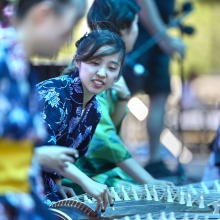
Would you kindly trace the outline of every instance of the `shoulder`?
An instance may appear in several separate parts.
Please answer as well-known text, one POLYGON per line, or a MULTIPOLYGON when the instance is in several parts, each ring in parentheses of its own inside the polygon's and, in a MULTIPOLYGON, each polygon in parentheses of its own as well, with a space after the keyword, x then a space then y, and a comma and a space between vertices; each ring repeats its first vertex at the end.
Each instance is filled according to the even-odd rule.
POLYGON ((108 104, 109 104, 107 95, 105 91, 101 93, 97 95, 96 94, 96 99, 98 103, 99 101, 99 105, 101 106, 101 108, 107 107, 105 108, 108 108, 108 104))
POLYGON ((109 96, 108 96, 106 91, 105 91, 101 93, 96 96, 97 99, 100 105, 100 107, 103 115, 104 114, 110 114, 111 110, 112 112, 113 105, 110 99, 109 100, 109 96))
POLYGON ((37 84, 36 87, 37 91, 41 91, 41 90, 54 88, 58 90, 62 90, 66 88, 67 89, 71 88, 76 88, 78 87, 76 86, 81 84, 80 78, 78 76, 68 75, 64 75, 57 77, 49 79, 48 79, 37 84))
POLYGON ((106 100, 107 102, 107 97, 108 99, 106 91, 101 92, 100 94, 96 95, 97 100, 101 100, 99 101, 103 100, 106 100))
POLYGON ((98 115, 100 115, 100 118, 102 113, 101 105, 97 97, 95 97, 93 101, 94 107, 95 108, 98 115))
POLYGON ((37 90, 41 90, 45 88, 45 89, 48 88, 55 87, 59 85, 64 85, 68 84, 67 85, 72 83, 73 79, 68 75, 64 75, 64 76, 55 77, 55 78, 48 79, 39 83, 36 85, 37 89, 37 90))
POLYGON ((51 96, 58 96, 56 97, 63 96, 61 95, 67 96, 67 93, 70 92, 70 88, 72 83, 73 83, 73 79, 70 76, 66 75, 64 76, 60 76, 55 78, 49 79, 37 84, 36 87, 37 92, 40 100, 44 99, 48 99, 51 96))

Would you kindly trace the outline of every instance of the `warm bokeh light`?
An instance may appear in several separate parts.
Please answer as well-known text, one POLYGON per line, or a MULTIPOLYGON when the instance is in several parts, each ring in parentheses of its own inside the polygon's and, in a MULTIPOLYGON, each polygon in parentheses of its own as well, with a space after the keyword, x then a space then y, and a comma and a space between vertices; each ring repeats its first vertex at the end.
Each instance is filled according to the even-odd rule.
POLYGON ((187 164, 187 163, 191 162, 191 161, 193 158, 193 154, 184 146, 182 151, 179 157, 179 161, 183 164, 187 164))
POLYGON ((189 163, 193 158, 193 156, 191 152, 183 145, 182 144, 180 140, 168 129, 164 129, 164 130, 161 135, 161 142, 175 157, 179 157, 180 162, 184 164, 189 163))
POLYGON ((131 113, 140 121, 142 121, 147 117, 148 113, 148 109, 146 105, 138 98, 136 97, 134 97, 130 99, 128 103, 128 107, 131 113))

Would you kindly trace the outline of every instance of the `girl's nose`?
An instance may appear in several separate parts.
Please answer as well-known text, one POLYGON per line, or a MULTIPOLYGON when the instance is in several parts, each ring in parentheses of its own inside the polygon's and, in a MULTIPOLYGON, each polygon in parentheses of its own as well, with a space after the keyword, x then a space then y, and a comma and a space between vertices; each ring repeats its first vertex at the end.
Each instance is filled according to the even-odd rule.
POLYGON ((105 69, 106 68, 101 68, 97 71, 97 75, 101 77, 102 77, 102 78, 107 76, 105 69))

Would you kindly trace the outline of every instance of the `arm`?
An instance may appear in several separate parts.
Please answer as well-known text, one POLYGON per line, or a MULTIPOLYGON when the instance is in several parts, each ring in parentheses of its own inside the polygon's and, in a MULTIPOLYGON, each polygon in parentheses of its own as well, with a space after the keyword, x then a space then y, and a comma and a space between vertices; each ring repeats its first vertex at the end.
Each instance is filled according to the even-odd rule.
POLYGON ((117 129, 118 125, 119 127, 126 114, 126 112, 127 100, 118 100, 115 105, 115 109, 111 116, 112 120, 113 121, 115 126, 116 126, 117 129))
POLYGON ((73 149, 69 149, 65 147, 55 146, 42 146, 35 149, 35 156, 43 170, 47 172, 56 172, 60 173, 67 165, 66 166, 66 162, 74 163, 75 162, 74 158, 78 158, 78 154, 77 150, 73 149))
POLYGON ((137 0, 138 3, 141 8, 139 15, 140 16, 140 20, 143 25, 148 32, 153 36, 157 34, 158 33, 166 33, 166 27, 160 16, 156 6, 153 0, 137 0))
POLYGON ((136 181, 140 183, 141 184, 143 184, 151 182, 151 181, 155 179, 142 167, 132 158, 130 158, 118 163, 117 164, 118 168, 119 167, 136 181))
POLYGON ((67 165, 68 165, 60 174, 66 178, 67 178, 73 181, 82 187, 83 190, 87 193, 93 197, 97 200, 97 205, 96 210, 97 212, 100 208, 105 210, 108 203, 112 204, 113 202, 109 191, 106 185, 98 183, 94 181, 87 176, 82 172, 74 165, 68 162, 67 161, 67 165))
POLYGON ((127 86, 123 77, 121 77, 117 82, 113 84, 112 89, 116 90, 118 98, 117 102, 116 102, 114 107, 114 111, 111 115, 112 120, 117 128, 120 125, 126 114, 126 112, 127 102, 130 95, 130 92, 127 86))
POLYGON ((140 13, 140 20, 143 25, 148 32, 153 36, 160 34, 164 35, 164 37, 158 42, 158 46, 167 54, 171 56, 172 56, 174 52, 177 52, 180 56, 184 56, 185 49, 185 45, 184 44, 180 39, 171 37, 167 32, 166 27, 166 26, 161 18, 157 9, 157 7, 153 0, 137 0, 137 1, 141 8, 140 13))
POLYGON ((119 167, 126 173, 133 178, 133 179, 141 184, 167 184, 172 185, 170 182, 166 181, 158 180, 154 178, 142 167, 132 158, 130 158, 116 164, 119 167))

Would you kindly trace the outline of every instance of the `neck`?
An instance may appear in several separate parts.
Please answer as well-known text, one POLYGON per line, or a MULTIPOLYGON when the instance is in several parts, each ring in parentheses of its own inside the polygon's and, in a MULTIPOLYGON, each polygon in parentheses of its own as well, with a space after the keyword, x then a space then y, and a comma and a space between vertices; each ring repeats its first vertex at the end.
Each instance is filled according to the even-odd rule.
POLYGON ((85 108, 90 100, 93 98, 94 94, 89 93, 85 87, 83 85, 83 108, 85 108))

